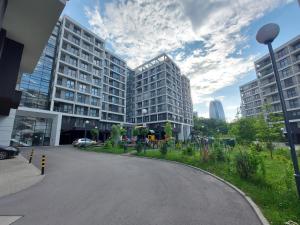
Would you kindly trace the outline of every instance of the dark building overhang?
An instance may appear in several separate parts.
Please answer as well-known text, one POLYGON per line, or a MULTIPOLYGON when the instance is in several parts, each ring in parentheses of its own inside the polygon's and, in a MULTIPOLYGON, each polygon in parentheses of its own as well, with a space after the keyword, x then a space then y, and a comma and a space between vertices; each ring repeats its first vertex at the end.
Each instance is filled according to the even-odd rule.
POLYGON ((30 73, 33 71, 53 29, 65 5, 66 0, 28 0, 24 1, 16 0, 0 0, 0 82, 0 115, 8 116, 11 108, 18 108, 21 97, 21 92, 16 90, 16 86, 19 75, 25 72, 30 73))
POLYGON ((5 37, 3 40, 2 55, 1 53, 0 64, 0 115, 5 115, 5 116, 9 115, 10 108, 17 108, 19 105, 21 97, 21 92, 15 90, 16 83, 18 78, 20 64, 22 56, 24 45, 5 37))

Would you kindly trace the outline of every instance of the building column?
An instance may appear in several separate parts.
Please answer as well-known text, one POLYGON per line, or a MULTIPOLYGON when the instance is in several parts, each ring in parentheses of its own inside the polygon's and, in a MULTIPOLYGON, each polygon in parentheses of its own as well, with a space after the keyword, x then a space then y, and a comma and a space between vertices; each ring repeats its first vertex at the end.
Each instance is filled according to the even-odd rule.
POLYGON ((183 124, 179 124, 180 126, 180 132, 178 134, 178 140, 183 141, 184 139, 184 134, 183 129, 184 125, 183 124))
POLYGON ((9 146, 10 144, 11 137, 13 129, 15 117, 16 111, 15 109, 11 109, 9 115, 10 116, 0 116, 0 145, 9 146))
POLYGON ((51 133, 50 146, 59 146, 61 130, 62 116, 62 114, 59 114, 53 118, 51 133))

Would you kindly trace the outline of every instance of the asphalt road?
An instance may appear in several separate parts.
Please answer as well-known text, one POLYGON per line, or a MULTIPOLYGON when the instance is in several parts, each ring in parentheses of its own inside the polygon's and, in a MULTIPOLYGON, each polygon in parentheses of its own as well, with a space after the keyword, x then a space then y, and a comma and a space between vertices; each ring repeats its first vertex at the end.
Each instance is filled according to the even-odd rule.
POLYGON ((44 148, 40 151, 36 151, 34 164, 39 165, 38 159, 42 153, 46 153, 47 159, 46 177, 39 183, 30 188, 9 196, 0 199, 0 215, 22 215, 24 216, 13 225, 255 225, 260 223, 255 213, 244 199, 235 191, 214 178, 199 171, 183 166, 161 161, 131 157, 78 151, 70 147, 44 148))

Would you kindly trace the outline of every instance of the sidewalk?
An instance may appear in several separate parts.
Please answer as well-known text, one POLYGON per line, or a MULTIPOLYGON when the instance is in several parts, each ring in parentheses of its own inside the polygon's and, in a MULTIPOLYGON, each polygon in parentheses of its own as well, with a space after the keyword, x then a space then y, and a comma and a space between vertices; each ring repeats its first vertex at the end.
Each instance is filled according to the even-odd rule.
POLYGON ((44 176, 40 176, 40 170, 28 162, 23 156, 20 155, 14 158, 0 161, 0 198, 7 195, 12 194, 27 188, 37 183, 42 180, 44 176))

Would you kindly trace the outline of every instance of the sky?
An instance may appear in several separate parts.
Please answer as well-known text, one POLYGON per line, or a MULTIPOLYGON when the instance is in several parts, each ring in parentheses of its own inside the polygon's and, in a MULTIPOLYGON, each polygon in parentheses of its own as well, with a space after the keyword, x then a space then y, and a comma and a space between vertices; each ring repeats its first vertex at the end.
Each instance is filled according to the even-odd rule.
POLYGON ((274 48, 278 47, 294 37, 300 34, 300 7, 296 0, 154 0, 70 0, 63 13, 71 17, 106 40, 106 47, 127 61, 128 66, 133 68, 163 52, 168 53, 180 68, 182 73, 189 77, 191 82, 191 91, 194 108, 199 116, 208 117, 208 104, 213 99, 220 99, 223 105, 227 121, 233 121, 240 105, 239 86, 256 78, 254 67, 254 61, 268 52, 266 46, 257 43, 255 39, 257 30, 263 25, 271 22, 276 23, 280 26, 280 34, 273 43, 274 48))

